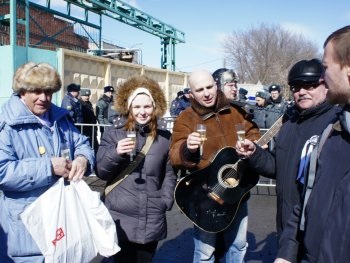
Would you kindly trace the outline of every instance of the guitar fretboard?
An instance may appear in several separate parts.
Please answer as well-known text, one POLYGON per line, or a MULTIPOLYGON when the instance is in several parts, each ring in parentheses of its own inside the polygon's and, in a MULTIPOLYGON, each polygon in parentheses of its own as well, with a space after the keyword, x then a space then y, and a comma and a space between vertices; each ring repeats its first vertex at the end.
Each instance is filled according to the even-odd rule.
POLYGON ((260 146, 266 145, 278 132, 280 129, 282 125, 283 114, 271 127, 256 143, 260 146))

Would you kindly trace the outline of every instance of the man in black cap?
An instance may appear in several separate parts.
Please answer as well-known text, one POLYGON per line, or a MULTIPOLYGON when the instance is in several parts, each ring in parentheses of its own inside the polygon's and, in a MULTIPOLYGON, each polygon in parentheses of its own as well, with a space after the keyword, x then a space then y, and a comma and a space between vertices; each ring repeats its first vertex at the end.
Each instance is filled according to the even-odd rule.
POLYGON ((297 262, 296 255, 298 255, 298 262, 316 262, 320 263, 337 262, 349 262, 350 254, 350 230, 349 226, 350 218, 350 178, 349 174, 350 168, 349 158, 350 146, 350 115, 350 83, 349 79, 350 65, 349 59, 350 55, 349 45, 350 39, 350 26, 345 26, 331 33, 323 44, 324 52, 322 63, 325 71, 323 77, 327 90, 327 99, 330 103, 342 105, 342 110, 337 117, 327 128, 321 136, 317 151, 313 153, 312 157, 318 155, 317 166, 312 160, 308 176, 307 191, 304 202, 304 206, 296 207, 292 216, 288 222, 288 228, 283 233, 284 240, 283 247, 278 253, 279 258, 274 262, 297 262))
POLYGON ((183 91, 179 91, 177 94, 177 97, 172 101, 170 109, 170 114, 172 117, 176 117, 184 110, 191 105, 188 99, 189 97, 189 92, 190 94, 189 88, 185 88, 183 91))
POLYGON ((280 236, 283 230, 287 227, 289 218, 293 210, 293 207, 301 204, 304 186, 304 174, 308 166, 311 152, 317 143, 317 138, 332 120, 336 118, 339 108, 331 105, 326 99, 327 89, 323 77, 323 67, 321 63, 317 58, 310 60, 303 60, 296 63, 289 72, 288 79, 288 83, 294 99, 294 105, 289 108, 284 116, 284 122, 276 138, 276 146, 273 152, 266 151, 249 140, 245 140, 243 145, 236 145, 238 154, 245 158, 250 167, 266 177, 276 179, 277 203, 277 212, 276 221, 279 246, 281 246, 280 236))
MULTIPOLYGON (((104 89, 104 93, 101 98, 97 101, 96 106, 96 114, 99 124, 106 125, 111 124, 108 119, 108 113, 109 107, 113 107, 113 95, 114 91, 115 91, 113 86, 105 86, 104 89)), ((100 126, 100 131, 102 136, 104 129, 104 126, 100 126)))
POLYGON ((254 116, 253 121, 257 124, 260 129, 266 129, 266 101, 269 96, 266 92, 262 91, 258 91, 255 95, 255 101, 254 116))
POLYGON ((73 83, 72 83, 67 86, 67 93, 64 97, 61 104, 61 107, 67 109, 74 123, 82 123, 83 121, 82 108, 81 104, 78 99, 78 98, 80 91, 80 85, 73 83))
POLYGON ((248 94, 248 90, 244 89, 245 88, 240 88, 239 91, 238 97, 238 101, 240 101, 245 102, 247 99, 246 95, 248 94))
MULTIPOLYGON (((89 89, 81 89, 80 94, 80 98, 79 100, 82 106, 83 122, 83 123, 88 124, 95 124, 97 123, 97 119, 95 115, 92 103, 90 101, 91 90, 89 89)), ((97 133, 97 127, 91 126, 82 126, 82 133, 88 137, 89 139, 90 144, 93 148, 96 154, 98 148, 97 133)))
POLYGON ((269 112, 268 116, 266 118, 266 128, 270 128, 277 120, 278 118, 284 114, 287 108, 288 104, 282 97, 281 93, 281 89, 280 85, 272 84, 269 88, 270 97, 267 101, 267 105, 266 107, 269 112))

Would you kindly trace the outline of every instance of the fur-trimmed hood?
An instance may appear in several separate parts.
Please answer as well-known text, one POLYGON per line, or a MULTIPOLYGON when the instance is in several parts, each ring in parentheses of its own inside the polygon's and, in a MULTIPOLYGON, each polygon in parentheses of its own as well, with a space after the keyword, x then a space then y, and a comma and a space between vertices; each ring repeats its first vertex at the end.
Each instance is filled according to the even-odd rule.
POLYGON ((128 104, 128 99, 134 90, 141 87, 146 88, 150 93, 153 98, 155 106, 155 113, 158 118, 162 117, 165 113, 167 109, 167 105, 164 93, 157 82, 145 76, 133 76, 128 79, 118 87, 116 93, 114 106, 117 112, 118 112, 122 115, 126 115, 129 113, 128 104))

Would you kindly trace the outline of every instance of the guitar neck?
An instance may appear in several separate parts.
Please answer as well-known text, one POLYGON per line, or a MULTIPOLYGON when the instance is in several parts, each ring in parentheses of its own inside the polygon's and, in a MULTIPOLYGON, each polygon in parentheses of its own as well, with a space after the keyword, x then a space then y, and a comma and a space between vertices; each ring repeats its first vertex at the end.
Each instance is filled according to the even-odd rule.
POLYGON ((280 129, 282 125, 283 114, 271 127, 256 143, 257 143, 257 145, 261 146, 265 145, 277 134, 280 129))

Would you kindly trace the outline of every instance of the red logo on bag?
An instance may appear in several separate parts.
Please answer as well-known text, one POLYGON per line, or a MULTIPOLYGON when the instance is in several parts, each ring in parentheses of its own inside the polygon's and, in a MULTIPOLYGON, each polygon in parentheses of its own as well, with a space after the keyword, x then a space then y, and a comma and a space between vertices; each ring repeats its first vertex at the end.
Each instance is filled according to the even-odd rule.
POLYGON ((64 229, 60 228, 56 230, 56 236, 54 240, 52 242, 55 247, 57 242, 57 241, 61 240, 65 235, 63 230, 64 229))

